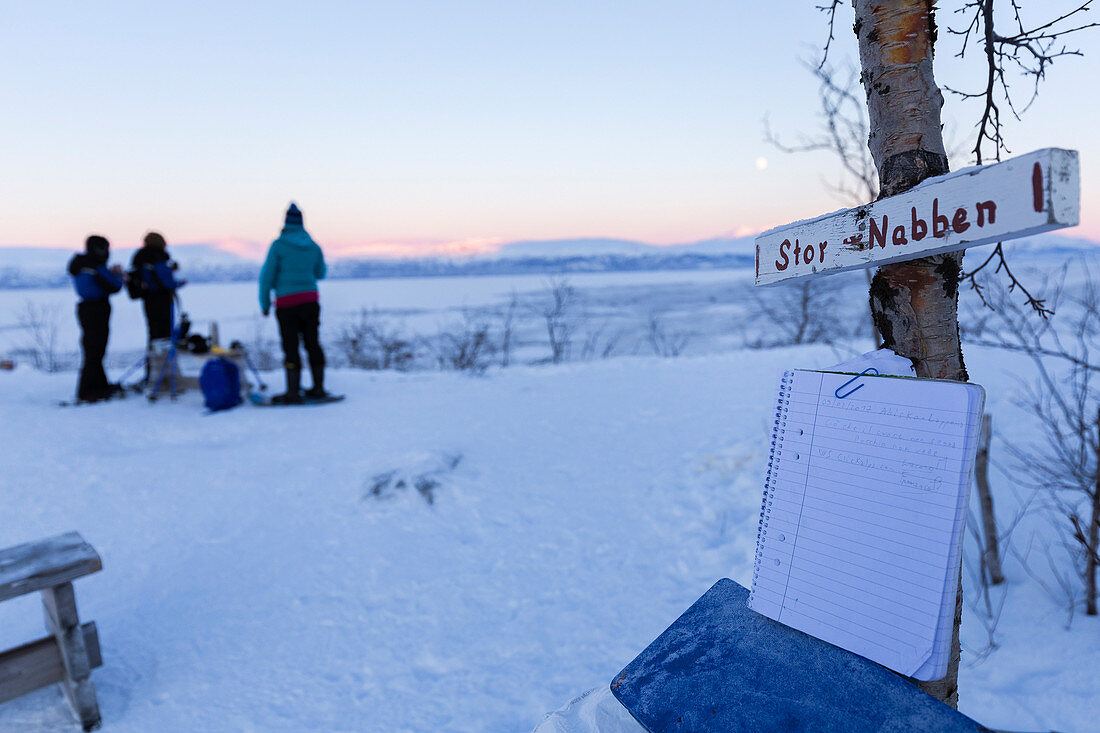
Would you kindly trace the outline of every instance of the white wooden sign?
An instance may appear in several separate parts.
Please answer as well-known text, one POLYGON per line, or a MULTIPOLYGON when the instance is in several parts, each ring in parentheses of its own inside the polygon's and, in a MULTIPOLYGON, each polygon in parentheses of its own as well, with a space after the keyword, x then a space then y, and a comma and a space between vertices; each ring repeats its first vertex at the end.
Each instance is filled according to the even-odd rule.
POLYGON ((756 285, 767 285, 793 279, 863 268, 1027 236, 1079 224, 1079 168, 1077 151, 1047 148, 992 165, 972 167, 927 180, 907 192, 866 205, 775 228, 756 237, 756 285))

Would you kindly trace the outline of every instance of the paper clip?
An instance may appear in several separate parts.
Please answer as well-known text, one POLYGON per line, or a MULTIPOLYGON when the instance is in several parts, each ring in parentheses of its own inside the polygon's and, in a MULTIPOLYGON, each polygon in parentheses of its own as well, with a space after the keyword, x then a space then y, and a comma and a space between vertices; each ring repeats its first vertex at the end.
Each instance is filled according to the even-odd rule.
POLYGON ((833 393, 837 399, 845 399, 864 386, 863 384, 859 384, 844 394, 839 394, 843 389, 857 380, 861 377, 870 373, 876 376, 880 375, 878 370, 872 367, 868 367, 859 374, 854 376, 836 389, 833 393))

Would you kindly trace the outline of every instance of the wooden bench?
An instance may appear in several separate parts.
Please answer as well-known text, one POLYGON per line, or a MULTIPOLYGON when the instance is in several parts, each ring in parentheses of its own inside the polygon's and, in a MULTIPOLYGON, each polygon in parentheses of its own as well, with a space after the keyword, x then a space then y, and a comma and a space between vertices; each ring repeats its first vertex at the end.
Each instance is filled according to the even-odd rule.
POLYGON ((102 665, 97 631, 94 622, 81 624, 78 617, 72 580, 102 570, 102 562, 95 550, 76 531, 0 550, 0 601, 41 590, 46 629, 52 635, 0 653, 0 704, 51 684, 60 683, 84 730, 89 731, 99 727, 101 720, 94 688, 90 678, 91 669, 102 665))

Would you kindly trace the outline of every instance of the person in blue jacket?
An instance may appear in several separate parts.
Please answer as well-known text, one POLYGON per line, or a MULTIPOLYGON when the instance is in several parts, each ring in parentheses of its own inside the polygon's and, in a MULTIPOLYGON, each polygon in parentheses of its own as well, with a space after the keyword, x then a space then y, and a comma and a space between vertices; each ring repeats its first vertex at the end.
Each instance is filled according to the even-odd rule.
POLYGON ((148 341, 150 345, 157 341, 167 341, 171 339, 173 321, 172 308, 176 290, 186 282, 176 278, 177 265, 168 254, 166 240, 159 232, 150 231, 143 237, 143 246, 135 252, 131 262, 130 283, 133 293, 142 300, 147 323, 148 341))
POLYGON ((325 398, 324 379, 325 357, 319 341, 319 319, 320 309, 317 281, 325 277, 326 266, 321 249, 304 229, 302 213, 292 202, 286 212, 284 226, 279 236, 271 245, 260 274, 259 285, 260 306, 264 316, 269 314, 271 306, 271 291, 275 292, 275 307, 284 356, 286 392, 273 398, 272 402, 278 404, 297 404, 304 401, 300 390, 301 369, 300 340, 305 346, 313 382, 312 387, 304 394, 311 399, 325 398))
POLYGON ((75 254, 67 267, 79 300, 76 311, 81 330, 81 344, 83 359, 77 390, 77 400, 92 402, 109 398, 120 391, 119 385, 108 382, 103 365, 109 334, 109 322, 111 310, 109 297, 120 290, 125 282, 121 266, 108 267, 109 241, 98 234, 87 237, 84 253, 75 254))

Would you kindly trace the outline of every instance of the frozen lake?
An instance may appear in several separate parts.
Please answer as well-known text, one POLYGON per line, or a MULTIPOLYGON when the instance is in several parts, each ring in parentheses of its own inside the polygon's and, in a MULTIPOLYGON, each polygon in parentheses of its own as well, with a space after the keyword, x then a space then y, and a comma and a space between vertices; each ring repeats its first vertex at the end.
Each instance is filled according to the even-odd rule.
MULTIPOLYGON (((559 319, 569 328, 569 360, 658 353, 671 348, 687 354, 714 353, 769 338, 768 318, 761 319, 761 303, 770 303, 776 316, 800 305, 790 290, 752 288, 752 272, 745 269, 592 273, 547 276, 541 275, 327 280, 321 282, 322 332, 333 365, 347 363, 338 341, 342 330, 353 325, 366 309, 372 323, 414 341, 426 352, 432 351, 431 340, 473 322, 481 324, 499 341, 511 308, 515 360, 534 363, 549 358, 545 314, 552 301, 552 288, 566 284, 572 291, 559 319)), ((239 340, 264 356, 278 351, 275 318, 262 319, 254 282, 191 284, 180 290, 182 308, 193 324, 192 331, 206 335, 216 321, 222 345, 239 340)), ((76 360, 79 334, 74 313, 75 296, 69 288, 0 290, 0 356, 16 357, 35 339, 29 324, 32 310, 45 331, 54 333, 53 344, 67 366, 76 360)), ((140 305, 122 293, 114 296, 108 364, 118 370, 138 359, 145 342, 144 320, 140 305)), ((852 311, 845 329, 858 330, 863 324, 863 276, 848 274, 822 281, 833 294, 846 293, 837 314, 852 311)), ((424 353, 422 366, 431 361, 424 353)))

